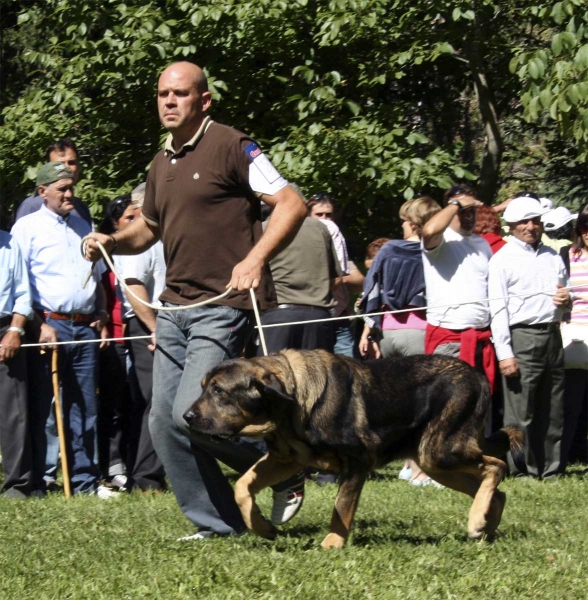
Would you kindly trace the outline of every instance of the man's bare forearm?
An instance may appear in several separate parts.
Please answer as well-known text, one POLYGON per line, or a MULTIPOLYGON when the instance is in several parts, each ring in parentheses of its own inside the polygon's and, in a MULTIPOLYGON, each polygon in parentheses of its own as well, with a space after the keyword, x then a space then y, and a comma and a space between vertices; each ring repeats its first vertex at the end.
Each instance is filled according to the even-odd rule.
MULTIPOLYGON (((156 313, 150 308, 140 302, 130 294, 126 295, 138 319, 149 329, 151 333, 154 333, 156 328, 156 313)), ((127 279, 126 282, 130 290, 140 298, 146 302, 151 303, 146 287, 142 283, 134 279, 127 279)))
POLYGON ((288 186, 272 197, 263 197, 264 201, 275 207, 267 227, 262 237, 249 254, 265 263, 266 263, 290 243, 297 233, 308 212, 302 198, 290 187, 288 186), (273 198, 278 200, 272 202, 273 198))
POLYGON ((117 244, 113 254, 130 255, 140 254, 145 251, 155 244, 160 238, 159 229, 149 224, 143 218, 138 218, 124 230, 116 233, 112 236, 116 241, 117 244))

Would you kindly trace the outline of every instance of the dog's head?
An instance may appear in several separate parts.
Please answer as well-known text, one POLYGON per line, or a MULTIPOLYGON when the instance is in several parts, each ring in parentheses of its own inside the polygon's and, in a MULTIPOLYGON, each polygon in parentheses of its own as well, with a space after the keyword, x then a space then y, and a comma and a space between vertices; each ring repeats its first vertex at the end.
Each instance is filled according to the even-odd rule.
POLYGON ((280 377, 260 365, 257 359, 238 359, 227 361, 211 370, 205 377, 202 383, 202 394, 183 416, 191 429, 196 432, 222 438, 236 436, 263 437, 275 430, 278 418, 294 401, 286 392, 280 377))

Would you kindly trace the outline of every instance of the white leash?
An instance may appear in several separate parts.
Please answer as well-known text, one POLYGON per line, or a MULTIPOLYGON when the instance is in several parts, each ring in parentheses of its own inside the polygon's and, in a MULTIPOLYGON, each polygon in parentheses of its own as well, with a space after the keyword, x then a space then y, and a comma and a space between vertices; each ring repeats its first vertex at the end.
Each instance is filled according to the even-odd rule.
MULTIPOLYGON (((195 308, 216 302, 228 296, 232 290, 231 286, 221 295, 194 304, 169 307, 154 305, 144 300, 138 296, 129 288, 125 282, 117 272, 111 259, 103 245, 97 240, 89 235, 82 239, 81 244, 81 249, 82 255, 85 259, 85 246, 87 238, 94 239, 102 253, 105 261, 111 269, 117 280, 127 293, 137 300, 140 303, 147 307, 157 311, 177 311, 195 308)), ((92 265, 83 285, 84 288, 91 275, 94 266, 92 265)))
MULTIPOLYGON (((111 259, 103 245, 97 239, 93 238, 101 251, 105 260, 119 283, 125 290, 129 294, 139 302, 145 306, 157 311, 176 311, 189 309, 204 306, 218 301, 229 295, 233 288, 229 287, 223 294, 201 302, 184 306, 166 307, 154 305, 137 296, 128 286, 116 270, 111 259)), ((267 348, 255 295, 254 290, 250 287, 250 294, 256 322, 256 326, 259 331, 260 339, 264 355, 268 355, 267 348)), ((82 255, 85 257, 85 247, 86 239, 91 236, 87 236, 82 239, 81 246, 82 255)), ((83 287, 86 285, 92 272, 93 264, 84 282, 83 287)), ((71 342, 61 342, 65 344, 71 342)))

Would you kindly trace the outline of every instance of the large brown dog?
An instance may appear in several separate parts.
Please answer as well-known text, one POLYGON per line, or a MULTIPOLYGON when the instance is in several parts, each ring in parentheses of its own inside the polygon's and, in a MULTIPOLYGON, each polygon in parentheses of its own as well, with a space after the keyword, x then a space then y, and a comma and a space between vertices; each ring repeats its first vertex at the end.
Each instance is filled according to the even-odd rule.
POLYGON ((496 457, 510 449, 517 463, 523 462, 523 432, 515 427, 502 429, 490 439, 483 439, 483 429, 490 402, 488 384, 482 375, 461 360, 442 356, 417 356, 362 362, 321 351, 288 351, 262 358, 229 360, 210 371, 203 382, 203 392, 184 416, 192 429, 198 433, 221 437, 244 436, 265 438, 270 452, 237 481, 235 495, 246 525, 259 536, 273 540, 278 530, 262 516, 254 497, 261 489, 277 483, 310 466, 340 474, 340 484, 329 533, 321 545, 325 548, 342 547, 347 540, 364 482, 369 471, 398 458, 415 460, 427 474, 444 485, 470 495, 474 500, 469 516, 468 533, 474 539, 493 535, 499 525, 506 496, 496 488, 506 472, 506 464, 496 457))

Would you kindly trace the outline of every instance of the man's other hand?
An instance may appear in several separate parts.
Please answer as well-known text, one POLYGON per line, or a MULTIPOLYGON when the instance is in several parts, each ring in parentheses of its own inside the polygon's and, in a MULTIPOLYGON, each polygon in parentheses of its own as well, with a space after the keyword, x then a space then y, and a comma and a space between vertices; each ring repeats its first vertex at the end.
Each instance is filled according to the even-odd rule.
POLYGON ((0 362, 4 362, 13 358, 19 351, 21 344, 21 338, 19 333, 14 331, 7 331, 0 341, 0 362))
POLYGON ((103 257, 102 253, 96 242, 100 242, 110 254, 115 241, 111 236, 104 234, 92 232, 85 239, 85 259, 94 263, 103 257))
POLYGON ((519 373, 518 361, 514 358, 510 358, 499 361, 499 367, 501 374, 507 377, 516 377, 519 373))
POLYGON ((234 267, 232 274, 231 280, 227 287, 231 287, 237 291, 245 291, 251 289, 256 289, 259 287, 262 275, 264 265, 263 262, 249 256, 234 267))

